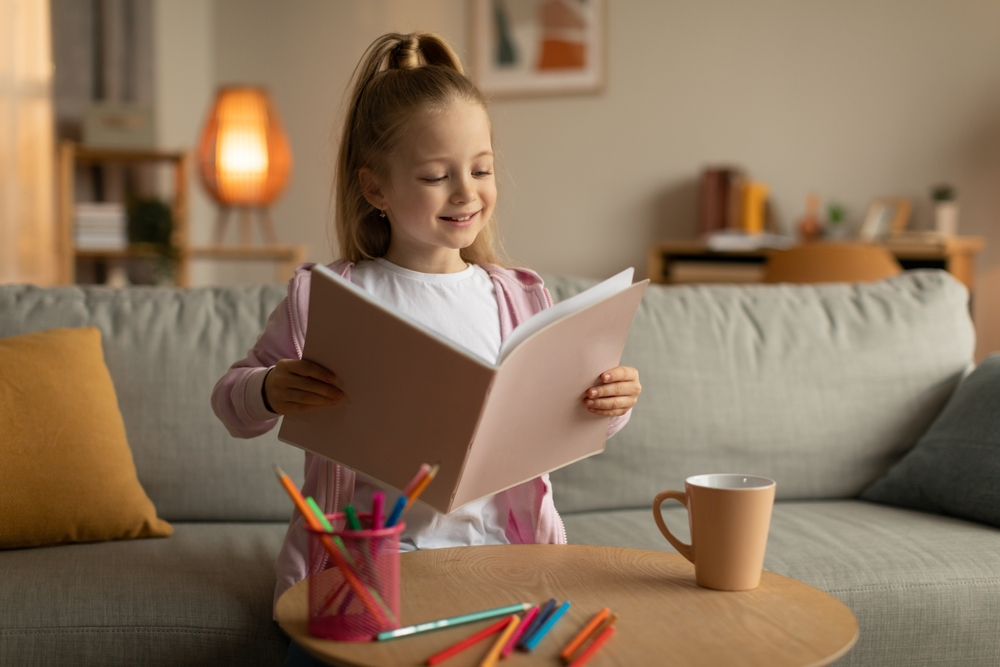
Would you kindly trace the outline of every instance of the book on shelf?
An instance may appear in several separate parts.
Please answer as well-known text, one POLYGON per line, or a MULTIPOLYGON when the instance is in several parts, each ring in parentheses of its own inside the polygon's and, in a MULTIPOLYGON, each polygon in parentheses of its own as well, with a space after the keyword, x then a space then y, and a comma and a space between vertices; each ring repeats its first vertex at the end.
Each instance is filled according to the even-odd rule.
POLYGON ((127 246, 126 215, 124 205, 117 203, 77 203, 74 212, 74 243, 78 250, 121 250, 127 246))
POLYGON ((925 246, 942 247, 946 245, 950 236, 934 230, 906 230, 893 233, 881 239, 881 242, 890 246, 925 246))
POLYGON ((322 265, 312 268, 307 335, 302 356, 333 371, 345 396, 338 405, 283 417, 278 439, 345 465, 396 489, 402 489, 423 462, 440 464, 439 472, 420 500, 444 514, 604 450, 608 418, 591 414, 582 403, 586 390, 598 383, 600 374, 618 365, 634 316, 648 281, 632 284, 632 268, 533 316, 512 331, 503 344, 495 364, 485 360, 387 306, 322 265))

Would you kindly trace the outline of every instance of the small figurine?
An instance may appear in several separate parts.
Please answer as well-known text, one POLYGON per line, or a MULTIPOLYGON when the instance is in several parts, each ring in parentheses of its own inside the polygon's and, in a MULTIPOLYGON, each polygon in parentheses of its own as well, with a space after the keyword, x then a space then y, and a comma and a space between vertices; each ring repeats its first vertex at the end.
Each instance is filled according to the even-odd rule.
POLYGON ((820 197, 815 193, 809 193, 806 202, 806 210, 803 216, 798 223, 799 234, 803 242, 809 242, 814 241, 821 237, 823 233, 823 227, 819 217, 820 197))

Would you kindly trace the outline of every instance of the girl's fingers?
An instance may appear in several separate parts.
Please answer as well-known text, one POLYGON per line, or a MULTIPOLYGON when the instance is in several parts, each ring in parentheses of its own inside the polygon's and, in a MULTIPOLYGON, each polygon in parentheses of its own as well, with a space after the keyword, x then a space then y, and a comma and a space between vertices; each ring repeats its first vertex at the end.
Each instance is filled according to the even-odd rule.
POLYGON ((617 410, 619 409, 626 410, 635 404, 635 400, 630 397, 622 396, 613 396, 615 397, 592 399, 587 398, 585 402, 588 409, 595 410, 617 410))
POLYGON ((288 385, 288 389, 314 393, 330 399, 339 399, 343 394, 341 390, 326 382, 311 378, 302 376, 292 376, 289 380, 288 385))
POLYGON ((638 393, 635 388, 632 382, 613 382, 609 384, 600 385, 590 388, 587 393, 588 398, 595 398, 604 396, 633 395, 638 393))
POLYGON ((638 378, 638 374, 637 370, 631 367, 619 366, 601 374, 600 379, 602 383, 607 384, 611 382, 619 382, 623 381, 634 380, 638 378))
POLYGON ((289 371, 295 375, 314 378, 327 383, 333 383, 336 379, 336 375, 324 367, 314 362, 303 359, 296 361, 289 371))
POLYGON ((295 389, 286 390, 285 400, 286 404, 295 404, 315 406, 329 405, 334 404, 339 401, 339 398, 328 397, 317 393, 295 389))

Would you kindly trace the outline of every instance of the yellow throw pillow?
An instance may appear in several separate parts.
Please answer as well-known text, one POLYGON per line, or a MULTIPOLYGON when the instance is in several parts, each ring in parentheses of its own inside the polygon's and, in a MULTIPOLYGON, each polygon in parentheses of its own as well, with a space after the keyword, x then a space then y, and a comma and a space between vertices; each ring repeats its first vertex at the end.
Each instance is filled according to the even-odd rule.
POLYGON ((174 531, 170 524, 158 518, 154 507, 139 483, 110 374, 105 366, 99 329, 92 328, 56 329, 0 339, 0 548, 8 548, 169 535, 174 531))

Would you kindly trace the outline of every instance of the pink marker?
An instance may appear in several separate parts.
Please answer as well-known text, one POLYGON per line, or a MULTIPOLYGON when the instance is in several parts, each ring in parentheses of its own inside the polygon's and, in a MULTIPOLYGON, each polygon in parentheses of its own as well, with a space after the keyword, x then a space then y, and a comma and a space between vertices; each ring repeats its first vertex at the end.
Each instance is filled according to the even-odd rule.
POLYGON ((372 503, 371 526, 372 530, 379 530, 382 526, 382 522, 384 502, 384 493, 380 491, 375 491, 372 495, 372 503))
POLYGON ((506 658, 514 649, 518 641, 525 630, 537 614, 540 608, 536 605, 527 611, 521 622, 509 639, 501 652, 501 658, 506 658))

